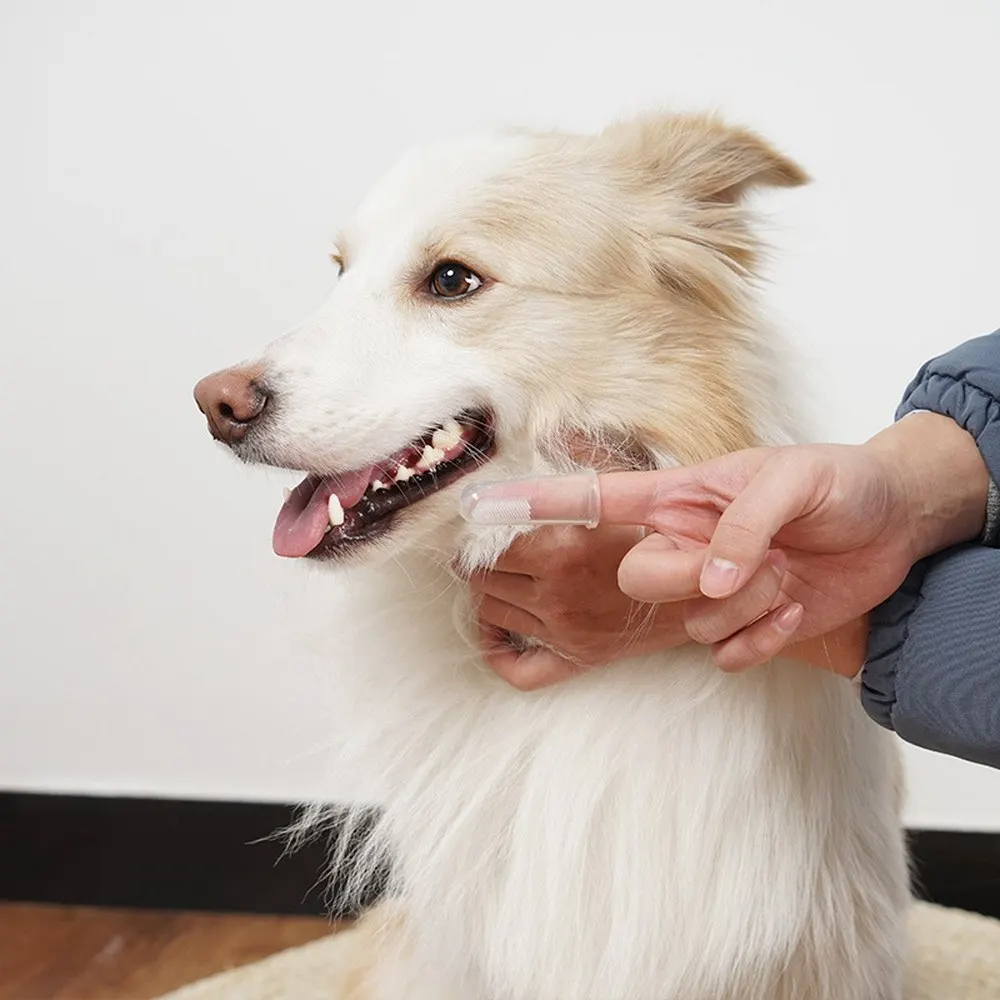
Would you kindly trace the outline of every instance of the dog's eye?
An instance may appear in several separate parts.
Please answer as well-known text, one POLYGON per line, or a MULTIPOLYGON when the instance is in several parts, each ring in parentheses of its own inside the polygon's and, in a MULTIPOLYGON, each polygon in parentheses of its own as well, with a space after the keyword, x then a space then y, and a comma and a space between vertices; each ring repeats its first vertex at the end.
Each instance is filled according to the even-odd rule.
POLYGON ((431 276, 429 286, 432 294, 444 298, 454 299, 466 296, 477 290, 482 284, 482 279, 468 268, 461 264, 453 261, 438 264, 431 276))

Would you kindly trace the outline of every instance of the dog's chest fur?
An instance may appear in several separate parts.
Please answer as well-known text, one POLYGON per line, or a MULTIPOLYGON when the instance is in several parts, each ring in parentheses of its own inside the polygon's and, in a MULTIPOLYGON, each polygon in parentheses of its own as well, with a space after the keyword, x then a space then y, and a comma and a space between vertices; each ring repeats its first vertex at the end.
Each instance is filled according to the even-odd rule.
POLYGON ((380 669, 345 677, 343 736, 366 774, 379 776, 370 792, 386 809, 382 824, 410 912, 421 967, 437 970, 461 997, 520 1000, 608 999, 871 1000, 871 985, 891 979, 899 945, 897 923, 907 884, 884 734, 864 719, 849 686, 834 677, 782 663, 737 677, 721 676, 695 648, 648 657, 589 674, 554 690, 525 694, 507 688, 479 665, 463 628, 469 609, 421 559, 407 561, 394 593, 381 591, 394 623, 380 669), (807 994, 796 992, 803 983, 820 984, 807 994))

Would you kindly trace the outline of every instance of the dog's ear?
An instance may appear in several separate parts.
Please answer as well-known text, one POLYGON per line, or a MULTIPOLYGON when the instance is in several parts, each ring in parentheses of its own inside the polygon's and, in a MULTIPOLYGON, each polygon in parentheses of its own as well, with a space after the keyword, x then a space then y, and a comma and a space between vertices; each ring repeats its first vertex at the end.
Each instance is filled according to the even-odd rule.
POLYGON ((719 204, 734 204, 752 189, 765 186, 790 187, 805 184, 809 179, 801 168, 751 131, 732 127, 711 116, 655 115, 613 125, 602 134, 602 140, 611 144, 615 154, 631 173, 638 171, 646 181, 661 189, 669 189, 698 201, 719 204))
POLYGON ((744 196, 754 188, 769 186, 791 187, 808 182, 803 170, 750 131, 729 126, 710 116, 658 116, 640 118, 612 126, 598 137, 619 172, 619 179, 639 214, 640 224, 645 230, 649 270, 658 284, 677 296, 709 308, 716 315, 734 315, 742 307, 741 286, 733 280, 754 273, 762 248, 740 203, 744 196))

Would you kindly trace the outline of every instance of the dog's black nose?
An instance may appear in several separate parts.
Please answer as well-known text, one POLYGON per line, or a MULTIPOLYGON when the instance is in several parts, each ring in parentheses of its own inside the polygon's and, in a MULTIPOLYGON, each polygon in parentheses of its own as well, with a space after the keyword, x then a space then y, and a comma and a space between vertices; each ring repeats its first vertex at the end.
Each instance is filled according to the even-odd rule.
POLYGON ((261 388, 258 380, 261 373, 258 368, 232 368, 207 376, 199 381, 194 390, 195 401, 206 417, 210 431, 213 437, 229 445, 234 445, 243 439, 252 424, 262 414, 267 402, 267 395, 261 388))

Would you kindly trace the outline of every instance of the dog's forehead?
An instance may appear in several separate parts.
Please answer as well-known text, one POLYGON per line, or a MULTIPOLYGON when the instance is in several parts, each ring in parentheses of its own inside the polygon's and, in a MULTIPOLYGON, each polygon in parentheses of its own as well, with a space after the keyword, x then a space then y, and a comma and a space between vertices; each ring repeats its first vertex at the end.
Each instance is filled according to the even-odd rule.
POLYGON ((529 135, 496 133, 472 136, 421 147, 407 153, 374 185, 357 210, 349 230, 348 242, 353 246, 374 244, 385 250, 387 244, 424 239, 440 222, 495 190, 516 165, 530 156, 537 142, 529 135))

